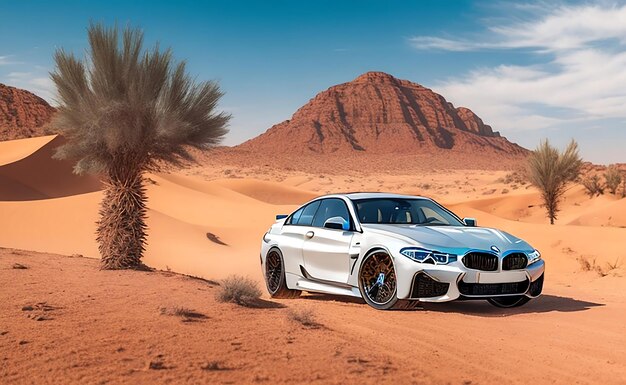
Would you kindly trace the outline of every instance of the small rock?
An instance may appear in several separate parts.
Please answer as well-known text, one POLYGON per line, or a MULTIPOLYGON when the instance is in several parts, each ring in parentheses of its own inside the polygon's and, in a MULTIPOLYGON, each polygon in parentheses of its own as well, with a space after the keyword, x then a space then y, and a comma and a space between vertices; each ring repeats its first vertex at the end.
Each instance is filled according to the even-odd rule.
POLYGON ((12 268, 15 269, 28 269, 28 266, 18 263, 14 263, 16 264, 13 264, 12 268))
POLYGON ((25 311, 33 311, 34 309, 34 307, 29 305, 22 307, 22 309, 20 310, 25 311))
POLYGON ((29 343, 29 341, 25 340, 20 340, 19 343, 19 345, 24 345, 29 343))
POLYGON ((220 363, 216 361, 209 361, 211 362, 207 362, 202 365, 201 364, 201 369, 209 371, 216 371, 225 369, 220 365, 220 363))
POLYGON ((155 370, 160 370, 167 369, 167 368, 162 361, 150 361, 148 365, 148 369, 155 370))

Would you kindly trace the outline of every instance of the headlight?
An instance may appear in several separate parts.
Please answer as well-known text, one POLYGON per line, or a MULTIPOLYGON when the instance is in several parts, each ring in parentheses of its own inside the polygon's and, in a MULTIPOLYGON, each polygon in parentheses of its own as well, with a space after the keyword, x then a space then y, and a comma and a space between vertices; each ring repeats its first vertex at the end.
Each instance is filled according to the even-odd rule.
POLYGON ((541 259, 541 255, 539 251, 535 249, 533 252, 529 253, 527 253, 528 261, 528 265, 530 265, 540 260, 541 259))
POLYGON ((263 237, 263 241, 266 243, 269 243, 270 241, 269 232, 265 233, 263 237))
POLYGON ((400 250, 401 254, 417 262, 423 263, 442 264, 446 264, 457 261, 457 256, 453 254, 445 253, 440 252, 416 247, 408 247, 400 250))

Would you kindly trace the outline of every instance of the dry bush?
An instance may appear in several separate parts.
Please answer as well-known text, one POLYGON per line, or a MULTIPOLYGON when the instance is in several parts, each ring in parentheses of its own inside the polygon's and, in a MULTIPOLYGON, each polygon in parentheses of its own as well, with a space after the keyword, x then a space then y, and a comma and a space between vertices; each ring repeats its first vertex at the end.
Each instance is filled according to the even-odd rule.
POLYGON ((253 306, 256 304, 262 293, 258 286, 257 282, 249 278, 236 275, 232 275, 222 281, 215 298, 220 302, 228 302, 235 303, 242 306, 253 306))
POLYGON ((604 194, 604 188, 602 184, 598 175, 593 175, 582 180, 582 184, 585 188, 586 192, 590 197, 599 196, 604 194))
POLYGON ((508 194, 510 191, 509 190, 505 188, 506 189, 503 189, 501 193, 504 194, 508 194))
POLYGON ((615 261, 614 263, 607 262, 608 269, 609 271, 614 270, 620 267, 621 263, 620 262, 619 256, 615 261))
POLYGON ((306 327, 313 328, 319 328, 321 325, 316 320, 315 314, 312 309, 307 308, 303 309, 290 309, 287 314, 288 315, 288 319, 292 321, 300 324, 306 327))
POLYGON ((527 183, 528 177, 524 170, 516 170, 506 174, 504 177, 496 179, 496 182, 503 183, 509 185, 513 184, 524 185, 527 183))
POLYGON ((581 256, 577 259, 579 263, 582 271, 594 271, 598 276, 603 277, 608 276, 609 272, 619 267, 619 258, 612 264, 607 262, 608 269, 603 269, 600 265, 596 264, 596 258, 590 261, 587 257, 581 256))
POLYGON ((607 188, 614 196, 617 192, 617 190, 622 181, 622 177, 621 173, 618 168, 614 165, 610 165, 607 169, 604 175, 605 179, 605 183, 607 188))
POLYGON ((173 306, 175 307, 163 307, 159 308, 160 314, 162 315, 175 316, 183 318, 183 321, 190 321, 200 319, 204 319, 209 318, 205 315, 185 307, 173 306))
POLYGON ((577 144, 573 139, 563 152, 559 152, 557 148, 551 146, 547 139, 540 143, 540 144, 529 158, 528 168, 529 178, 530 182, 540 190, 550 223, 553 224, 559 210, 559 204, 567 188, 568 183, 572 182, 577 179, 582 165, 582 161, 579 155, 577 144))

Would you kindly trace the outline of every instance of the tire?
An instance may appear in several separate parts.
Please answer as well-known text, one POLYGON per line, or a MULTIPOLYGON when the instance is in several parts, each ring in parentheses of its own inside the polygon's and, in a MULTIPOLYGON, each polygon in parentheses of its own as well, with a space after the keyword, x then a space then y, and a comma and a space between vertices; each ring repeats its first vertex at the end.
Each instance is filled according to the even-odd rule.
POLYGON ((406 301, 399 301, 397 297, 397 284, 394 265, 391 257, 385 250, 375 250, 367 255, 363 260, 360 266, 358 279, 360 292, 362 297, 368 305, 378 310, 388 310, 401 305, 406 306, 406 301))
POLYGON ((295 290, 289 289, 286 285, 286 280, 283 255, 278 248, 273 248, 268 251, 265 263, 264 275, 267 289, 272 298, 296 298, 300 296, 301 292, 300 290, 295 290))
POLYGON ((488 299, 488 302, 494 306, 501 308, 512 308, 522 306, 530 301, 532 299, 524 295, 519 296, 495 297, 488 299))

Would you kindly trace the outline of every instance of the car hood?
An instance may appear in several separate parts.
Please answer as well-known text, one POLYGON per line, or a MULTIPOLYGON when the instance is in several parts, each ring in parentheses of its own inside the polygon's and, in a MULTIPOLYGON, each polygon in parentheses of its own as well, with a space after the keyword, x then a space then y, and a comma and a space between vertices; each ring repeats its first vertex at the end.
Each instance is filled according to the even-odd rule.
POLYGON ((471 250, 479 250, 490 251, 494 245, 501 253, 509 250, 526 251, 534 250, 528 243, 508 233, 492 228, 456 226, 431 226, 376 224, 362 224, 362 228, 367 231, 377 232, 392 236, 402 236, 414 241, 426 248, 430 248, 440 251, 461 254, 471 250))

